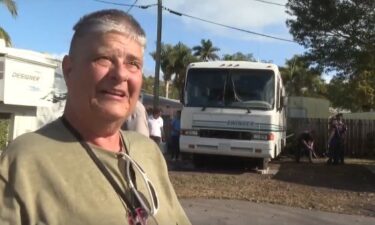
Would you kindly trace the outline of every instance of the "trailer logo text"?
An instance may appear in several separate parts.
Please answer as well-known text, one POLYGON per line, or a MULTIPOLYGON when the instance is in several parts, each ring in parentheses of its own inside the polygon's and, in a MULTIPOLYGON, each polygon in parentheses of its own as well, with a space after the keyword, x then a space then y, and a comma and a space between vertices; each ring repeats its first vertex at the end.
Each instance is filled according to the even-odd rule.
POLYGON ((252 121, 246 121, 232 120, 228 120, 227 122, 227 126, 243 127, 249 127, 254 125, 254 122, 252 121))
POLYGON ((12 77, 20 79, 35 81, 39 81, 40 77, 35 75, 26 74, 22 73, 14 72, 12 75, 12 77))

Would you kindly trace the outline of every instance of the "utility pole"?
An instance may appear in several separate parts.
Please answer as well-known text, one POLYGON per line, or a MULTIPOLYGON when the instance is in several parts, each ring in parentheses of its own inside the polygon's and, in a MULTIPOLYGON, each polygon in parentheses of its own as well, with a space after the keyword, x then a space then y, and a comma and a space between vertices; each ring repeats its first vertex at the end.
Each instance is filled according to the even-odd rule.
POLYGON ((162 0, 158 0, 157 15, 157 34, 155 62, 155 68, 154 87, 154 94, 153 92, 154 97, 153 102, 153 106, 154 108, 158 108, 159 104, 159 83, 160 65, 161 45, 161 41, 162 21, 162 0))

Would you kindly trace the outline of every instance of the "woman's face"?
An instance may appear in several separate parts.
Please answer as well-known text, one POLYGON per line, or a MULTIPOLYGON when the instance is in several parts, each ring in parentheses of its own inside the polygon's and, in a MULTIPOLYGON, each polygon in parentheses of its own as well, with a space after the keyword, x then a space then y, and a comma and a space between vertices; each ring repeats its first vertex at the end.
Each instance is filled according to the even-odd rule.
POLYGON ((74 107, 76 111, 99 118, 112 121, 126 118, 133 110, 139 97, 142 83, 143 51, 143 47, 137 42, 120 33, 114 32, 109 33, 83 36, 76 40, 75 48, 72 54, 64 59, 63 66, 64 74, 68 90, 68 98, 71 103, 69 107, 74 107))

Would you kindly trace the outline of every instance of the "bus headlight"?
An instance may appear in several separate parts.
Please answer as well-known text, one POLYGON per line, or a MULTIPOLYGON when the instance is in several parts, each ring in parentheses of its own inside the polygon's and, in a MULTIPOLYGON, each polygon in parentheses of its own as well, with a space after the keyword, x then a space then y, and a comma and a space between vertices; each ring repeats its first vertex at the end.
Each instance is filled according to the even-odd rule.
POLYGON ((198 136, 198 130, 181 130, 181 135, 192 136, 198 136))

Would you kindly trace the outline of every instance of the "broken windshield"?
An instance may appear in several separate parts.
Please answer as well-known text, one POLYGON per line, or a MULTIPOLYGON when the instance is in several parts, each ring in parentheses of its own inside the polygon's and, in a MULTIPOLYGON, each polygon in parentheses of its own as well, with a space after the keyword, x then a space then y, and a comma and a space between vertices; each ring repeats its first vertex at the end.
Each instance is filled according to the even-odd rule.
POLYGON ((209 68, 205 69, 199 68, 191 68, 188 73, 185 94, 186 106, 193 107, 205 107, 235 108, 254 109, 269 110, 273 108, 274 104, 274 72, 271 70, 247 69, 223 69, 209 68))

